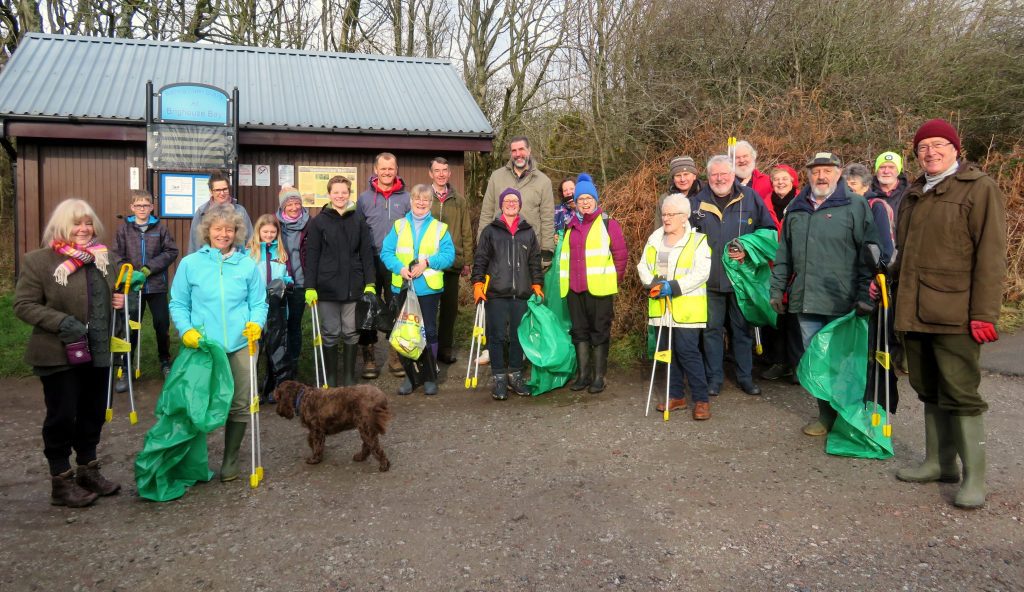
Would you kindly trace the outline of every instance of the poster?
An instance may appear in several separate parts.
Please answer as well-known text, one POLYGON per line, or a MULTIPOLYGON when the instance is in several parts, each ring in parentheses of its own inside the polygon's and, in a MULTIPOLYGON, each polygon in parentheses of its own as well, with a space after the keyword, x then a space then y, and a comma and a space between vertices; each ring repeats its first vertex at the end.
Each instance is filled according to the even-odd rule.
POLYGON ((159 216, 164 217, 191 218, 197 208, 208 201, 210 197, 208 185, 209 174, 173 173, 159 173, 159 193, 158 197, 160 209, 159 216))
POLYGON ((321 207, 329 201, 327 197, 327 183, 332 177, 340 175, 349 179, 352 183, 351 200, 355 200, 358 194, 358 188, 357 167, 325 166, 298 166, 298 189, 302 197, 303 207, 321 207))
POLYGON ((251 164, 239 164, 239 175, 238 186, 252 186, 253 182, 253 169, 251 164))
POLYGON ((293 165, 278 165, 278 182, 279 186, 294 186, 295 182, 294 169, 293 165))
POLYGON ((257 164, 255 167, 255 185, 259 187, 270 187, 270 165, 262 164, 257 164))

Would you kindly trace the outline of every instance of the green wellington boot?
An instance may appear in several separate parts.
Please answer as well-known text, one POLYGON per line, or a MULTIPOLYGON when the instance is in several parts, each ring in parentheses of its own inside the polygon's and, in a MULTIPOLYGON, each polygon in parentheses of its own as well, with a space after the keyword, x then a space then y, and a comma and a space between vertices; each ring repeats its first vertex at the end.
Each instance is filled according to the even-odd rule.
POLYGON ((245 434, 247 424, 244 422, 235 422, 229 420, 225 426, 225 440, 223 457, 220 478, 222 482, 228 482, 237 479, 239 472, 238 460, 240 447, 245 434))
POLYGON ((836 412, 827 401, 816 399, 819 411, 819 416, 817 420, 808 424, 803 427, 803 433, 809 436, 826 436, 831 429, 837 416, 836 412))
POLYGON ((986 496, 985 476, 986 470, 985 434, 983 418, 982 414, 974 416, 951 416, 952 430, 957 451, 963 464, 963 482, 954 500, 955 506, 968 509, 979 508, 984 505, 986 496))
POLYGON ((896 474, 897 479, 907 482, 922 483, 938 481, 949 483, 954 483, 960 481, 960 476, 956 461, 956 449, 952 433, 951 418, 948 413, 941 410, 934 404, 924 404, 925 432, 925 460, 916 467, 900 469, 896 474))
POLYGON ((330 347, 323 347, 323 352, 326 383, 330 387, 334 387, 338 386, 337 379, 338 353, 338 344, 330 347))
POLYGON ((340 386, 352 386, 357 384, 355 376, 355 371, 356 359, 359 347, 357 344, 342 344, 340 386))

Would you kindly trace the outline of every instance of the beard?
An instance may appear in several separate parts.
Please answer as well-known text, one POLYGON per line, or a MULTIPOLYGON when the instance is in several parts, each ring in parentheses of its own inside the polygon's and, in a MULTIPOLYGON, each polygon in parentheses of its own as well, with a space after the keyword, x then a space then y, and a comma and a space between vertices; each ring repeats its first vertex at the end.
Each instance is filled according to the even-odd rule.
POLYGON ((737 165, 735 169, 736 177, 739 179, 745 180, 750 178, 756 166, 752 163, 746 166, 742 166, 737 165))
POLYGON ((826 197, 835 191, 836 186, 824 186, 814 185, 812 188, 812 192, 816 197, 821 198, 826 197))

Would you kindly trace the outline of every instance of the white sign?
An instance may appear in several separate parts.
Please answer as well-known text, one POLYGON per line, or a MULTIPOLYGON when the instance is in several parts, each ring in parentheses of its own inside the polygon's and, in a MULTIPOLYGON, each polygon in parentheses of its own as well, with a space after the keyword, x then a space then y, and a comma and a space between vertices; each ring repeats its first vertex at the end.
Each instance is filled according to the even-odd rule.
POLYGON ((172 216, 190 216, 195 212, 194 181, 198 184, 199 180, 190 175, 186 176, 164 175, 163 180, 163 199, 162 214, 172 216))
POLYGON ((279 186, 295 186, 294 168, 293 165, 278 165, 278 182, 279 186))
POLYGON ((130 190, 140 190, 140 172, 139 167, 130 167, 130 190))
POLYGON ((255 185, 259 187, 269 187, 271 178, 271 169, 270 165, 258 164, 255 167, 255 185))
POLYGON ((253 169, 251 164, 239 164, 239 179, 238 186, 252 186, 253 182, 253 169))
POLYGON ((208 182, 208 178, 195 178, 194 183, 194 188, 195 210, 210 200, 211 196, 208 182))

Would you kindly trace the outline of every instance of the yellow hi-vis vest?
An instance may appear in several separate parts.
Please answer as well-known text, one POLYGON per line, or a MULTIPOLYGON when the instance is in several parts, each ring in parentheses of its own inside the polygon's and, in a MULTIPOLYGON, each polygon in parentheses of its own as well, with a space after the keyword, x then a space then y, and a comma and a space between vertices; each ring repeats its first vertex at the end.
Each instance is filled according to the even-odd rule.
MULTIPOLYGON (((585 257, 588 292, 596 297, 617 294, 617 273, 611 250, 611 242, 604 221, 604 213, 595 219, 587 233, 585 240, 585 257)), ((562 297, 566 296, 569 289, 570 241, 571 227, 565 230, 560 258, 560 293, 562 297)))
MULTIPOLYGON (((414 253, 414 244, 413 231, 407 219, 401 218, 395 222, 394 227, 397 237, 395 251, 396 257, 402 264, 406 266, 415 259, 421 260, 437 253, 439 249, 441 239, 447 230, 447 225, 435 219, 432 220, 424 231, 419 246, 419 253, 414 253)), ((428 287, 433 290, 441 290, 443 286, 443 271, 427 267, 422 276, 428 287)), ((392 274, 392 286, 401 289, 404 280, 399 274, 392 274)))
MULTIPOLYGON (((706 281, 696 289, 686 294, 671 296, 671 303, 672 320, 679 324, 707 323, 707 306, 706 281)), ((696 251, 702 242, 706 241, 706 235, 700 233, 690 232, 687 241, 677 259, 674 270, 670 274, 670 279, 677 281, 683 279, 692 270, 696 251)), ((658 299, 648 298, 648 317, 653 318, 661 318, 665 313, 665 298, 658 299)), ((643 261, 652 275, 656 275, 657 259, 657 248, 652 245, 648 245, 645 250, 643 261)))

